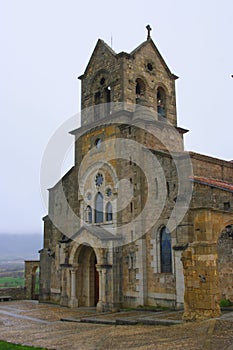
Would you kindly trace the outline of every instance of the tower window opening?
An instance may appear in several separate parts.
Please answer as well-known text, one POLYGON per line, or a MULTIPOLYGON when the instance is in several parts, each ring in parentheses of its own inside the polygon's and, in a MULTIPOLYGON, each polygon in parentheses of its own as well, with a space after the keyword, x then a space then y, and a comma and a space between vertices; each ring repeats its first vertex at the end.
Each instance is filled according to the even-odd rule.
POLYGON ((101 99, 101 95, 100 91, 99 91, 95 93, 94 99, 95 109, 94 108, 95 118, 98 119, 100 117, 101 113, 101 105, 100 107, 101 99))
POLYGON ((136 91, 135 89, 136 95, 136 103, 140 103, 140 99, 143 95, 144 97, 145 91, 145 84, 142 79, 138 78, 137 80, 136 78, 136 91))
POLYGON ((167 189, 167 194, 169 197, 170 193, 170 189, 169 182, 166 183, 167 189))
POLYGON ((137 82, 136 87, 136 95, 141 95, 141 87, 139 82, 137 82))
POLYGON ((105 78, 103 76, 100 81, 100 85, 104 85, 105 81, 105 78))
POLYGON ((150 71, 154 70, 153 69, 153 65, 150 63, 147 64, 147 69, 150 71))
POLYGON ((162 119, 165 118, 166 118, 166 96, 165 92, 163 88, 159 87, 157 91, 157 107, 158 119, 164 120, 162 119))
POLYGON ((97 149, 99 149, 101 145, 102 141, 100 138, 97 138, 95 142, 95 145, 97 149))
POLYGON ((106 103, 110 103, 111 101, 111 87, 109 86, 105 89, 106 99, 106 103))
POLYGON ((107 104, 104 106, 106 106, 105 110, 106 114, 106 117, 109 116, 110 112, 111 113, 110 109, 111 95, 111 88, 109 85, 105 90, 105 101, 103 101, 107 104))
POLYGON ((145 94, 145 84, 142 79, 138 78, 137 80, 136 78, 136 95, 141 95, 141 96, 145 94))
POLYGON ((130 206, 130 211, 132 214, 133 210, 133 203, 131 201, 130 206))
POLYGON ((99 91, 95 93, 95 104, 99 104, 101 101, 101 95, 100 91, 99 91))

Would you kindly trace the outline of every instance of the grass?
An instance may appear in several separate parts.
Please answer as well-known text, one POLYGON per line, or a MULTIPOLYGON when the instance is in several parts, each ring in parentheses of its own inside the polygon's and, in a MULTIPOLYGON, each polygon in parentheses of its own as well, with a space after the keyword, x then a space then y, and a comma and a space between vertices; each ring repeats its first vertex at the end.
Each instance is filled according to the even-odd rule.
POLYGON ((4 341, 0 341, 0 350, 26 350, 30 349, 37 350, 47 350, 44 348, 33 347, 27 346, 19 345, 11 343, 6 342, 4 341))
POLYGON ((24 278, 22 277, 0 277, 0 288, 4 288, 19 287, 24 287, 24 278))

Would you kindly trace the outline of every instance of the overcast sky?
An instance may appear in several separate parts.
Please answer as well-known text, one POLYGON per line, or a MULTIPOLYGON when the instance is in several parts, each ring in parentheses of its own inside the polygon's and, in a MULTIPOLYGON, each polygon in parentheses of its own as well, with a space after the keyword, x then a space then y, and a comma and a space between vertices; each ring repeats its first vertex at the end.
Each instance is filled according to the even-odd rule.
POLYGON ((42 224, 41 217, 47 213, 40 196, 40 170, 43 153, 51 137, 58 127, 72 116, 80 111, 80 81, 76 78, 83 73, 97 40, 101 38, 110 45, 112 40, 113 49, 117 52, 123 51, 130 52, 147 38, 145 26, 149 23, 153 29, 152 37, 172 72, 181 78, 176 82, 178 119, 178 125, 191 130, 185 137, 186 149, 228 160, 233 159, 232 148, 232 122, 233 71, 232 24, 233 0, 198 0, 192 1, 182 0, 114 1, 42 0, 0 0, 0 71, 1 145, 0 149, 1 161, 0 203, 1 207, 0 233, 42 233, 42 224))

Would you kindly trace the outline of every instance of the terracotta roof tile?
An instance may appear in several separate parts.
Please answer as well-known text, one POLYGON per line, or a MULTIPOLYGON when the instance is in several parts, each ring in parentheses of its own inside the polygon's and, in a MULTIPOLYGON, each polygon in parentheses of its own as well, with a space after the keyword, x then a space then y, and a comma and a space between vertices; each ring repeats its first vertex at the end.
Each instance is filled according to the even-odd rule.
POLYGON ((216 179, 209 178, 196 176, 191 176, 189 177, 191 181, 206 185, 212 187, 218 188, 223 190, 228 191, 233 193, 233 184, 229 182, 224 181, 216 179))

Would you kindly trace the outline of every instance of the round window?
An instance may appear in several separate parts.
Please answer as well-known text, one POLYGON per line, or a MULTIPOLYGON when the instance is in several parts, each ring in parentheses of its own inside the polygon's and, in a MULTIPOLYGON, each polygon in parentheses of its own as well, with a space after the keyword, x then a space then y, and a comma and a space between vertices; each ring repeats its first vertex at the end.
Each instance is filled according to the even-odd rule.
POLYGON ((96 182, 96 186, 101 186, 103 182, 103 175, 99 173, 96 175, 95 182, 96 182))

